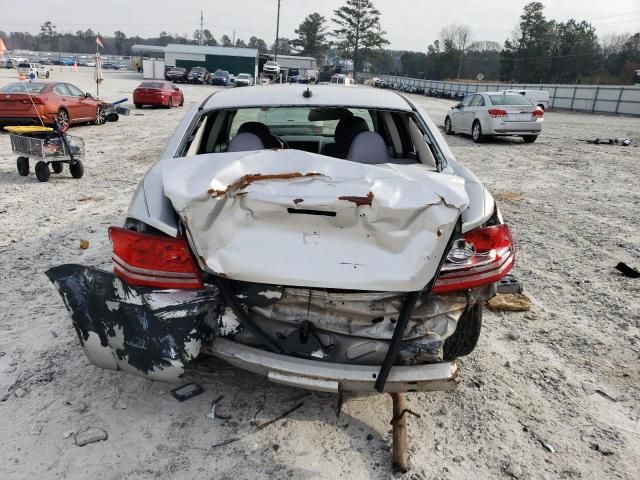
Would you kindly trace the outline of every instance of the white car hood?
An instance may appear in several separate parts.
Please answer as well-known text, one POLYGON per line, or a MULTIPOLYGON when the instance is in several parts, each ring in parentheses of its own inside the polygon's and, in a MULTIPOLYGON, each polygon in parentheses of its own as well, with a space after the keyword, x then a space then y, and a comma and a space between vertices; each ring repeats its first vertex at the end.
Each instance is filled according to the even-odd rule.
POLYGON ((453 175, 433 172, 423 165, 366 165, 292 149, 210 154, 165 160, 161 163, 164 191, 186 226, 189 240, 202 268, 234 280, 292 286, 381 291, 417 291, 423 289, 434 275, 459 215, 469 206, 463 179, 453 175), (327 211, 332 216, 307 214, 327 211))

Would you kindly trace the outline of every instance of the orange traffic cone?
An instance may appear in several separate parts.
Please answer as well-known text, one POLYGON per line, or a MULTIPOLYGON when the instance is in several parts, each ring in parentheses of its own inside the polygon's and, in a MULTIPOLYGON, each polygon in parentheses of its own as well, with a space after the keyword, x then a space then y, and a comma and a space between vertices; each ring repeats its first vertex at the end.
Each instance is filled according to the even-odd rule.
POLYGON ((77 62, 74 62, 73 69, 74 72, 78 72, 78 67, 77 62))

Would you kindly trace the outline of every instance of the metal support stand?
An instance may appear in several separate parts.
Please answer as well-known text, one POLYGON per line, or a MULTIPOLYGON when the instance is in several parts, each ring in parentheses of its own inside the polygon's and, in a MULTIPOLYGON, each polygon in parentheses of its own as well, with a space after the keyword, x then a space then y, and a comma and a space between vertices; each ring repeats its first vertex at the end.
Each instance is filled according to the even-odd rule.
POLYGON ((407 411, 406 393, 390 393, 393 403, 393 418, 391 422, 393 427, 392 448, 392 462, 393 468, 405 473, 409 468, 408 463, 409 459, 408 450, 408 441, 407 422, 406 415, 407 411))

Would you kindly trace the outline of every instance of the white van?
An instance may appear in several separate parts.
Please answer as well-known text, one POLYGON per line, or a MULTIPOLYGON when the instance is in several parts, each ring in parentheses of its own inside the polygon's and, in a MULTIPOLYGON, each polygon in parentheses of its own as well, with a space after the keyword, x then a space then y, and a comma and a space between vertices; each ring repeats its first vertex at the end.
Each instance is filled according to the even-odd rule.
POLYGON ((335 74, 331 79, 331 83, 332 85, 353 86, 355 85, 353 78, 343 74, 335 74))
POLYGON ((549 95, 548 91, 542 90, 522 90, 510 89, 505 91, 505 93, 516 93, 520 94, 524 96, 528 99, 535 105, 540 107, 544 110, 548 109, 549 101, 549 95))

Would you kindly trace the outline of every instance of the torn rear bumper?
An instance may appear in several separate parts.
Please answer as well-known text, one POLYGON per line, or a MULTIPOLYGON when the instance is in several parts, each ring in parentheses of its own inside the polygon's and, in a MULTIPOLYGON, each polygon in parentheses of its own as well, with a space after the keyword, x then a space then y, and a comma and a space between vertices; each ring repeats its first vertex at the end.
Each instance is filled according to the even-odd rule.
MULTIPOLYGON (((341 364, 315 361, 276 354, 236 343, 219 337, 209 347, 205 347, 204 351, 244 370, 266 376, 273 382, 311 390, 331 392, 345 391, 356 392, 375 392, 374 386, 380 366, 341 364)), ((459 369, 456 361, 432 364, 407 366, 393 366, 385 384, 385 392, 430 391, 450 390, 456 387, 459 381, 458 376, 459 369)))
POLYGON ((158 290, 127 285, 111 273, 79 265, 68 264, 52 268, 45 273, 58 289, 69 312, 75 329, 85 353, 91 363, 102 368, 123 371, 156 380, 178 383, 184 372, 185 364, 199 356, 206 329, 204 325, 208 316, 215 314, 217 289, 213 287, 197 290, 158 290))

